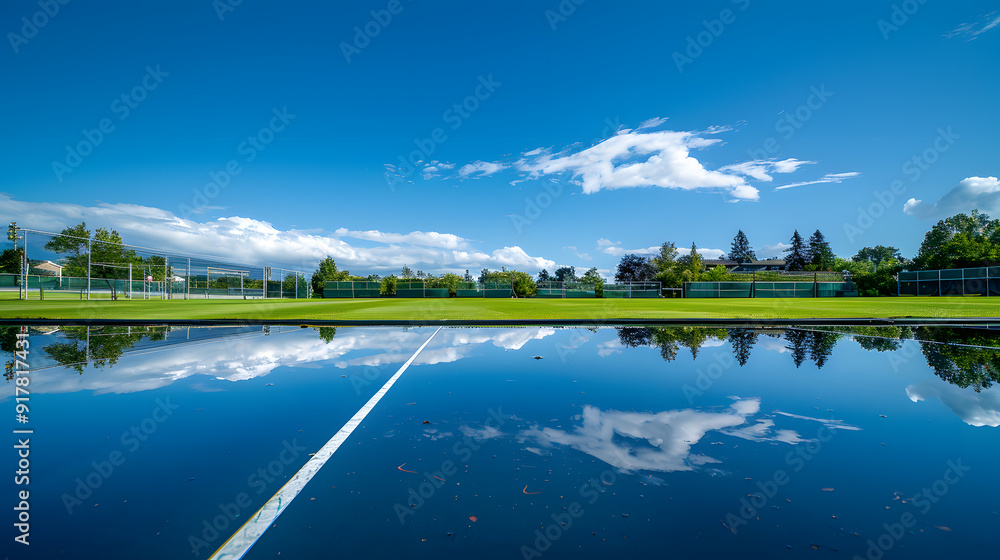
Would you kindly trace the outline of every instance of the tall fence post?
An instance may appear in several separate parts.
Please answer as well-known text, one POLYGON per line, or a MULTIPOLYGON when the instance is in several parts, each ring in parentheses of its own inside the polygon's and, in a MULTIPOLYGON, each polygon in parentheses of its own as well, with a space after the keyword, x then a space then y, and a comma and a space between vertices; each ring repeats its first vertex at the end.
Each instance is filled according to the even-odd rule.
MULTIPOLYGON (((92 240, 88 239, 87 248, 88 246, 87 269, 87 300, 91 300, 91 241, 92 240)), ((88 350, 89 348, 89 326, 88 328, 88 350)))
MULTIPOLYGON (((27 279, 25 271, 26 252, 27 240, 27 233, 24 231, 24 249, 21 254, 22 257, 19 263, 19 276, 18 280, 19 288, 19 300, 22 299, 27 300, 27 288, 26 283, 27 279)), ((17 249, 16 236, 15 236, 15 253, 17 249)))
MULTIPOLYGON (((28 280, 30 268, 30 262, 27 253, 27 231, 24 234, 24 239, 22 257, 22 268, 25 299, 28 300, 28 280)), ((41 294, 41 280, 39 276, 39 288, 41 294)))

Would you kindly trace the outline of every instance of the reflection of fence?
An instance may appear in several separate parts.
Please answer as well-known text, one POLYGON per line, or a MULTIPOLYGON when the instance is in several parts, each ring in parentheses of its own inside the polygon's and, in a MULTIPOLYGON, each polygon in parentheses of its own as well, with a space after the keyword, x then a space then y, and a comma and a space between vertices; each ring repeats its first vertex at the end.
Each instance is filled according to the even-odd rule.
POLYGON ((980 267, 972 268, 900 272, 898 276, 898 295, 923 296, 964 296, 969 295, 996 296, 1000 295, 1000 267, 980 267))
POLYGON ((851 282, 818 282, 792 281, 790 282, 689 282, 684 284, 684 297, 689 298, 799 298, 822 297, 854 297, 859 294, 851 282))

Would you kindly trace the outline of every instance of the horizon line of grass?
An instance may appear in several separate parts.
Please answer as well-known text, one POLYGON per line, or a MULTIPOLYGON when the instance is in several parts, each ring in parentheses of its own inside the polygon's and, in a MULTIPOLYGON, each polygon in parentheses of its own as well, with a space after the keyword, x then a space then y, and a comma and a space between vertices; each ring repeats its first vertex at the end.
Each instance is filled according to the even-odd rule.
POLYGON ((887 297, 881 298, 721 299, 433 299, 426 298, 353 299, 183 300, 23 300, 0 298, 0 319, 91 320, 210 320, 299 321, 320 320, 367 321, 558 320, 605 322, 614 319, 780 319, 924 318, 928 319, 997 317, 1000 323, 1000 298, 942 297, 887 297))

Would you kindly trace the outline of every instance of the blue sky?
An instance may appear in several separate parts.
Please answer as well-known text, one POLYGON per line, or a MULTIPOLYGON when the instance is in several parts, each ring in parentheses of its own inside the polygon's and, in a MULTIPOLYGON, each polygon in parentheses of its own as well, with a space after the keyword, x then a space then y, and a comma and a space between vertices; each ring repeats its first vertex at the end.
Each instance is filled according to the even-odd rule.
POLYGON ((624 252, 648 250, 664 241, 726 251, 737 229, 744 229, 760 256, 777 255, 793 232, 824 231, 837 255, 848 257, 865 245, 894 245, 911 257, 934 220, 975 208, 1000 216, 996 134, 1000 13, 989 2, 842 2, 834 5, 732 0, 697 3, 565 1, 455 3, 376 0, 350 3, 193 1, 85 4, 13 0, 0 7, 5 132, 0 138, 0 219, 52 231, 86 219, 89 225, 116 227, 129 242, 178 251, 213 253, 253 263, 278 262, 310 270, 325 253, 355 273, 398 271, 402 263, 428 271, 512 267, 529 271, 565 265, 611 271, 624 252))

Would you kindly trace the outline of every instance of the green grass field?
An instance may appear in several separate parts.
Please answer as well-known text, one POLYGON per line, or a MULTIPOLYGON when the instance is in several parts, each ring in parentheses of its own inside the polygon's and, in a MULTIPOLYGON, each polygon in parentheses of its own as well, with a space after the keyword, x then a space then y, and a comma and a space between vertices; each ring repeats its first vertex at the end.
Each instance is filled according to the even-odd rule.
POLYGON ((0 293, 0 320, 29 318, 58 320, 101 319, 159 321, 207 320, 300 321, 329 320, 352 321, 474 320, 525 321, 540 320, 684 319, 919 318, 1000 317, 1000 298, 970 297, 836 298, 780 300, 776 299, 393 299, 229 300, 138 300, 128 301, 56 299, 18 301, 15 293, 0 293))

